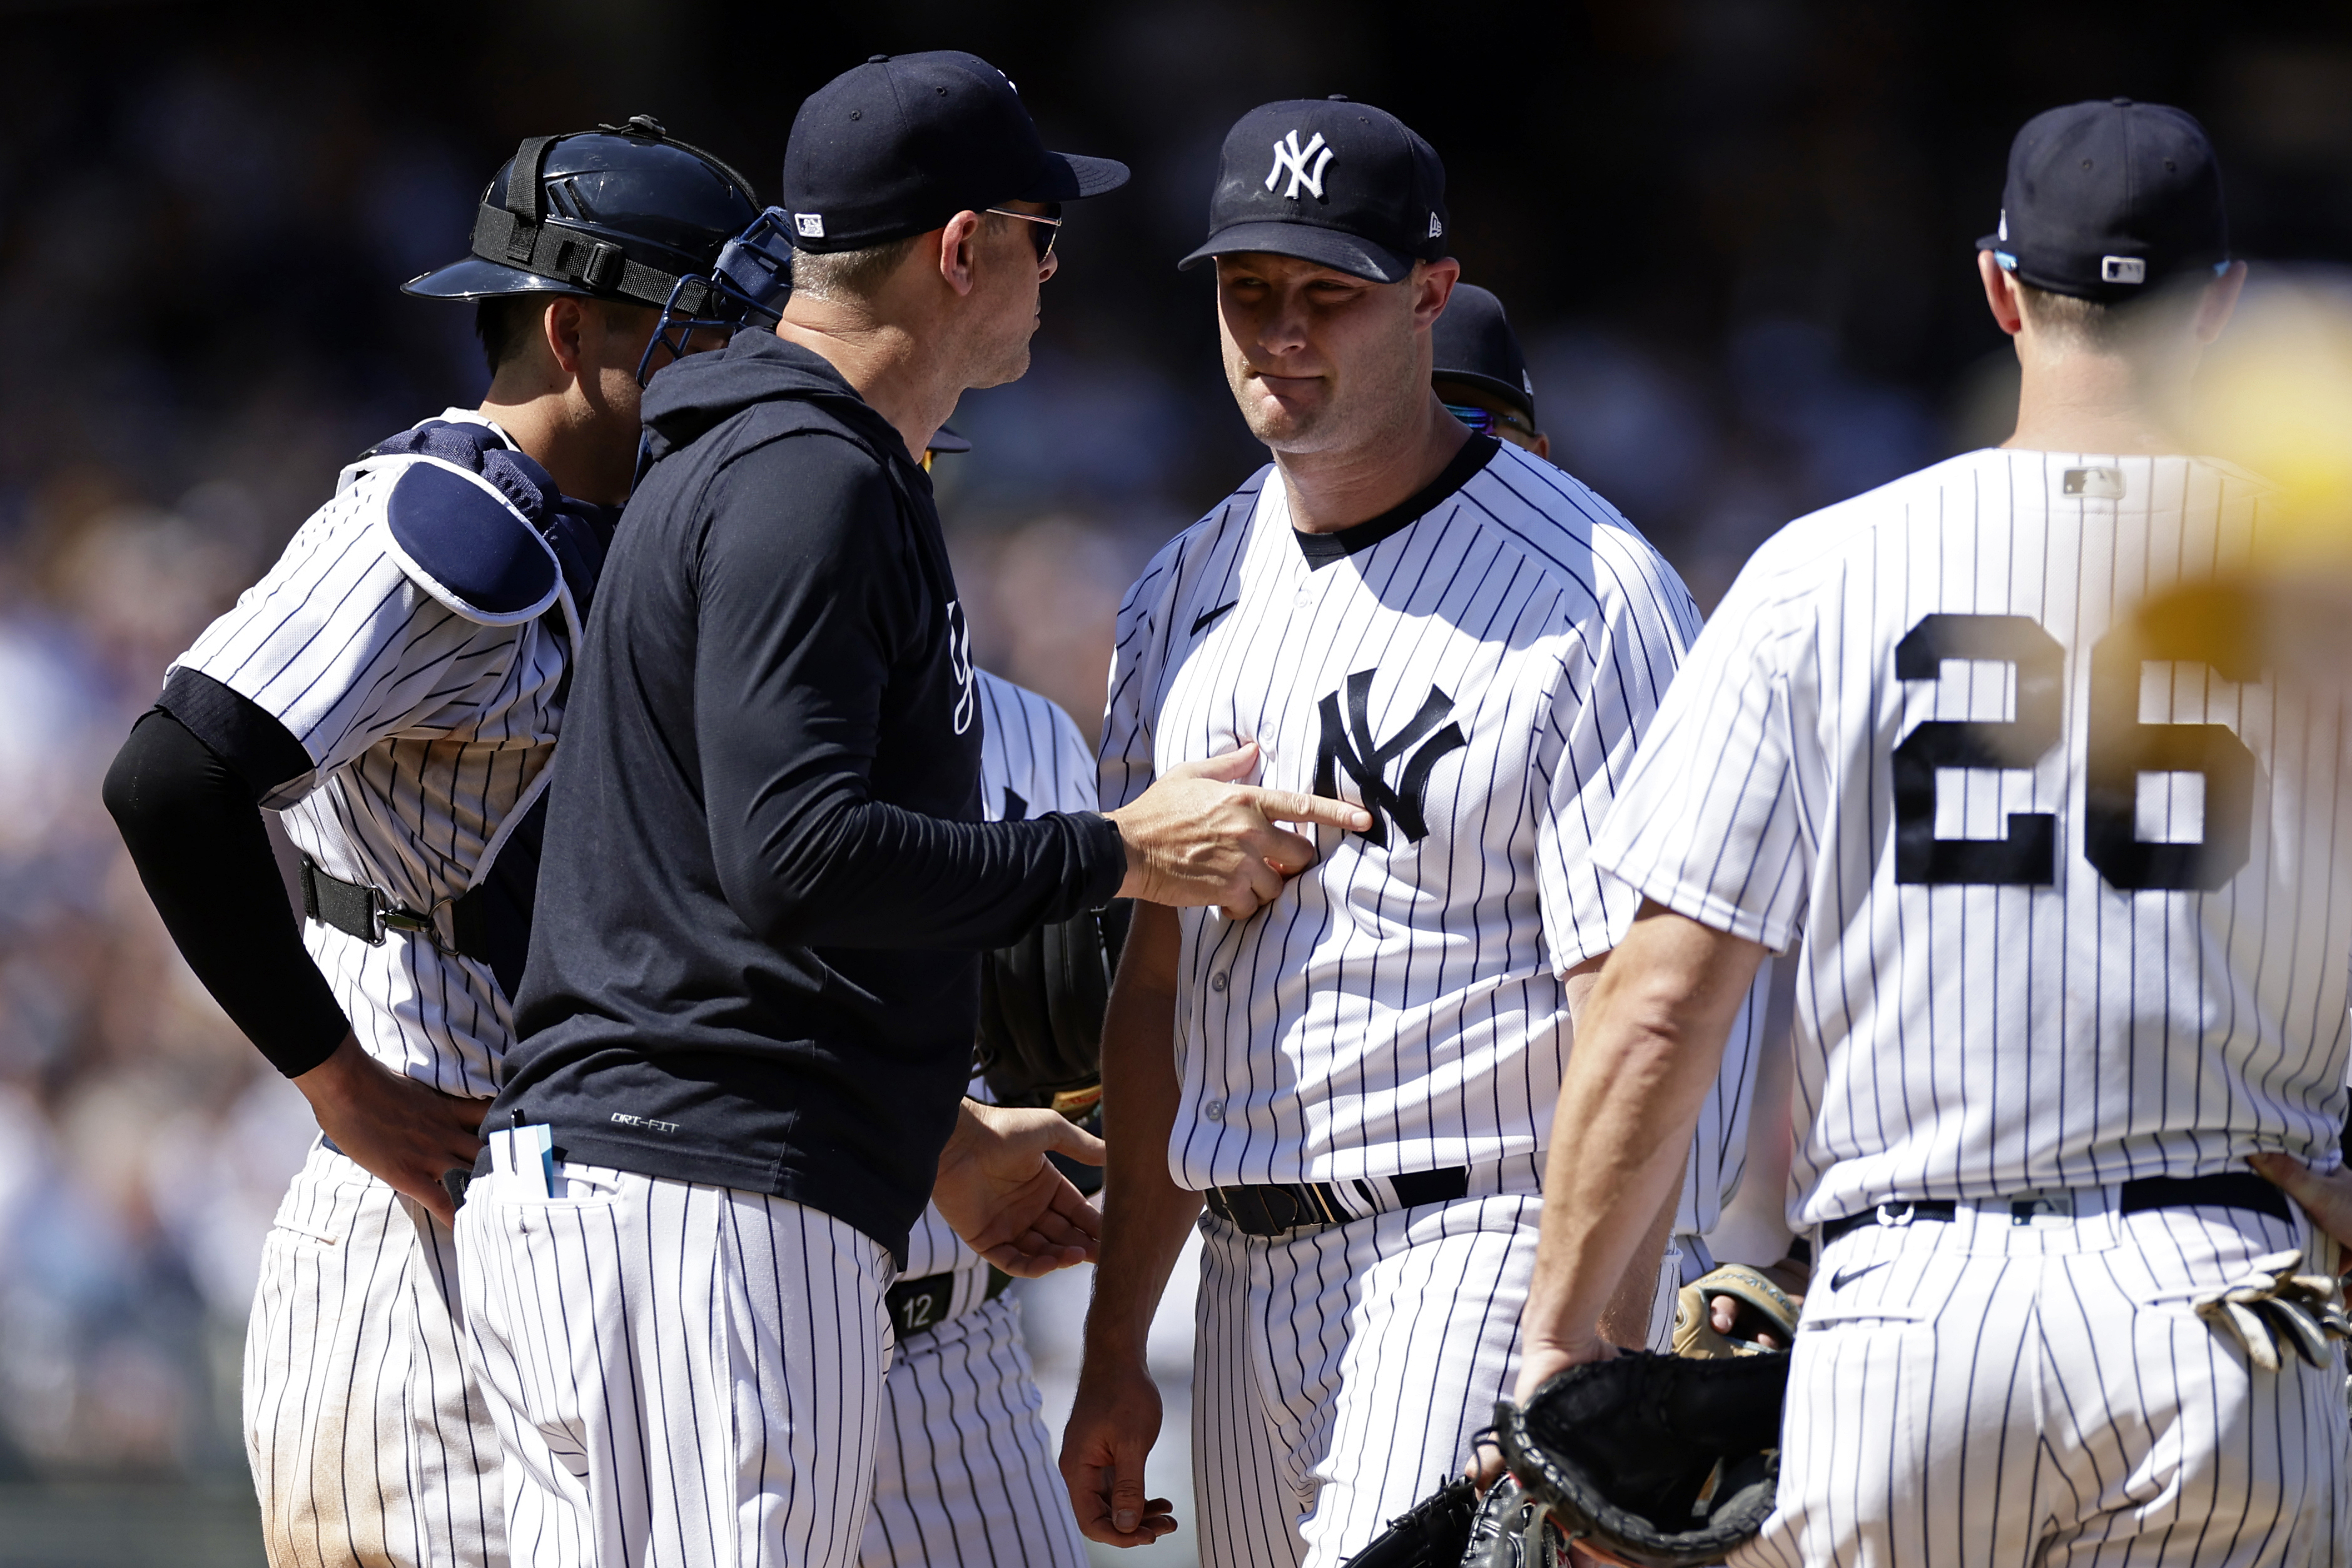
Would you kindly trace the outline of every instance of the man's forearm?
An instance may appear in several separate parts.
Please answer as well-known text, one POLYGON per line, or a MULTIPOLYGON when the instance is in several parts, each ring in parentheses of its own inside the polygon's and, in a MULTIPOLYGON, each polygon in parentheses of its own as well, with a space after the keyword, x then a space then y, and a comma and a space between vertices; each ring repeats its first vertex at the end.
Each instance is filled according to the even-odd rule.
POLYGON ((1202 1200, 1199 1195, 1178 1186, 1168 1174, 1167 1153, 1180 1094, 1173 1058, 1174 981, 1179 935, 1176 914, 1157 904, 1139 904, 1107 1011, 1103 1040, 1104 1135, 1109 1151, 1104 1189, 1104 1240, 1087 1329, 1087 1353, 1141 1357, 1149 1327, 1202 1200))
POLYGON ((1554 1122, 1537 1270, 1522 1326, 1534 1375, 1598 1354, 1596 1325, 1644 1239, 1674 1197, 1701 1104, 1719 1068, 1723 1046, 1763 948, 1651 906, 1617 949, 1580 1015, 1554 1122))
POLYGON ((1610 1343, 1628 1348, 1641 1348, 1646 1343, 1665 1250, 1679 1204, 1682 1184, 1678 1180, 1636 1249, 1600 1320, 1601 1333, 1610 1343))

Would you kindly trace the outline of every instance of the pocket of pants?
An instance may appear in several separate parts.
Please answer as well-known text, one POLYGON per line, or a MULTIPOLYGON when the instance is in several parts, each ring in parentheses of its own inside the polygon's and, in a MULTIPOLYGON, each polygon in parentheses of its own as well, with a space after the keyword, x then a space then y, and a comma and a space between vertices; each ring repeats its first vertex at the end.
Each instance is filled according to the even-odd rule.
POLYGON ((621 1174, 596 1170, 580 1175, 576 1166, 572 1172, 557 1171, 550 1196, 542 1197, 525 1190, 516 1178, 493 1175, 478 1182, 469 1191, 469 1197, 479 1192, 499 1206, 521 1209, 570 1208, 609 1205, 618 1201, 624 1192, 621 1174))

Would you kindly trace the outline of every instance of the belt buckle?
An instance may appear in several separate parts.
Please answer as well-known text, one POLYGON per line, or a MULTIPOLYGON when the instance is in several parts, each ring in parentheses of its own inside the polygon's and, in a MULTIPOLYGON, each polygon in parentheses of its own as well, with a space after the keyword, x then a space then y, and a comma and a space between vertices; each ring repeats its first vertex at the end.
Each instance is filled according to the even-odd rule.
POLYGON ((2032 1189, 2011 1197, 2009 1204, 2011 1226, 2047 1228, 2072 1223, 2074 1217, 2074 1197, 2070 1189, 2032 1189))
POLYGON ((1881 1227, 1894 1228, 1906 1228, 1914 1222, 1915 1207, 1913 1202, 1906 1201, 1899 1205, 1890 1202, 1881 1202, 1875 1206, 1876 1221, 1881 1227))
POLYGON ((450 904, 436 904, 432 912, 420 913, 399 904, 390 904, 380 890, 370 887, 370 915, 374 933, 373 944, 381 945, 388 930, 425 936, 437 948, 449 952, 457 951, 452 933, 445 933, 436 916, 450 904))

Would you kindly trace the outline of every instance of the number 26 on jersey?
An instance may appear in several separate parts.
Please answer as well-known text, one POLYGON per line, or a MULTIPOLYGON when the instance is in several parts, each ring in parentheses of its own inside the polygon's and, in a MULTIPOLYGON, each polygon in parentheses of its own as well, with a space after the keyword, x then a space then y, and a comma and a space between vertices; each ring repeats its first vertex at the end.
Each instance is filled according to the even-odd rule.
MULTIPOLYGON (((2216 724, 2147 724, 2138 716, 2142 664, 2156 660, 2204 662, 2228 681, 2252 681, 2258 674, 2192 632, 2174 633, 2160 647, 2120 629, 2103 637, 2092 649, 2085 758, 2084 853, 2108 884, 2124 891, 2211 891, 2229 882, 2248 859, 2255 765, 2252 753, 2228 727, 2216 724), (2148 773, 2202 775, 2202 832, 2198 841, 2142 841, 2136 815, 2140 776, 2148 773)), ((2028 770, 2063 740, 2064 653, 2058 642, 2034 620, 2021 615, 1932 613, 1920 620, 1895 646, 1895 676, 1901 683, 1938 681, 1946 660, 2007 664, 2014 673, 2014 716, 2008 721, 1928 720, 1912 728, 1892 753, 1897 883, 2047 886, 2055 881, 2059 838, 2056 812, 2010 812, 2005 839, 1937 838, 1937 775, 1939 769, 2028 770)))

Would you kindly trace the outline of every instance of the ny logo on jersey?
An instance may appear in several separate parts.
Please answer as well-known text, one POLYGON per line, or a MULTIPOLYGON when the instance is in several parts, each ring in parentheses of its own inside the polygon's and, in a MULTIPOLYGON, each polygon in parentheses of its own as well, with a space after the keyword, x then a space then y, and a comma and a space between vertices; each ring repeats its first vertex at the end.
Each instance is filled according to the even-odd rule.
POLYGON ((1273 144, 1275 162, 1264 183, 1270 193, 1286 170, 1291 181, 1283 194, 1286 199, 1297 200, 1303 186, 1319 201, 1325 199, 1322 176, 1334 153, 1319 131, 1302 148, 1295 129, 1273 144), (1307 160, 1314 160, 1310 170, 1307 160))
POLYGON ((1460 726, 1449 722, 1453 700, 1433 685, 1415 716, 1399 732, 1383 742, 1376 742, 1368 712, 1370 691, 1376 671, 1351 673, 1345 684, 1347 709, 1343 723, 1339 692, 1325 695, 1319 704, 1321 731, 1314 788, 1318 796, 1336 797, 1338 769, 1343 769, 1353 779, 1374 821, 1362 836, 1384 848, 1388 846, 1387 820, 1391 818, 1410 841, 1417 842, 1428 834, 1424 806, 1431 774, 1440 758, 1467 745, 1460 726), (1412 749, 1395 789, 1386 783, 1386 768, 1412 749))

